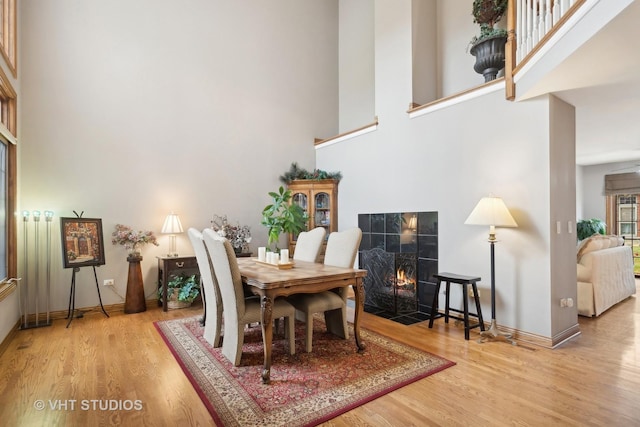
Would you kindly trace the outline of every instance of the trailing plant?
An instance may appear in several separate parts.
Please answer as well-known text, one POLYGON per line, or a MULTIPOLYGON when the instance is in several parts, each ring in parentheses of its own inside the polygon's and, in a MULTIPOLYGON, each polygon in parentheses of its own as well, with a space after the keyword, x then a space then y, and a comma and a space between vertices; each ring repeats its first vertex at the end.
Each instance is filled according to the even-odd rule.
POLYGON ((268 246, 272 246, 275 243, 274 251, 278 251, 278 243, 280 234, 285 232, 295 234, 305 230, 306 226, 307 216, 306 212, 298 205, 291 202, 292 194, 290 189, 285 190, 283 186, 280 186, 278 192, 268 192, 269 196, 272 198, 272 202, 263 209, 261 224, 267 227, 268 231, 268 246))
POLYGON ((602 220, 593 218, 594 219, 582 220, 578 221, 576 225, 577 227, 577 234, 578 240, 583 240, 595 234, 606 235, 606 224, 602 220))
MULTIPOLYGON (((194 301, 200 293, 200 284, 198 276, 196 274, 188 276, 184 273, 174 276, 167 282, 167 290, 178 289, 177 300, 180 301, 190 303, 194 301)), ((162 300, 162 289, 158 289, 158 298, 162 300)))
POLYGON ((507 36, 507 31, 503 29, 495 28, 495 25, 500 21, 507 10, 508 4, 508 0, 474 0, 473 5, 472 14, 474 17, 474 23, 480 24, 480 35, 473 37, 470 43, 472 45, 476 44, 481 41, 496 36, 507 36))
POLYGON ((280 176, 280 181, 285 184, 289 184, 292 180, 314 180, 333 179, 340 181, 343 175, 339 172, 327 172, 320 169, 316 169, 312 172, 300 167, 294 161, 291 165, 289 170, 280 176))

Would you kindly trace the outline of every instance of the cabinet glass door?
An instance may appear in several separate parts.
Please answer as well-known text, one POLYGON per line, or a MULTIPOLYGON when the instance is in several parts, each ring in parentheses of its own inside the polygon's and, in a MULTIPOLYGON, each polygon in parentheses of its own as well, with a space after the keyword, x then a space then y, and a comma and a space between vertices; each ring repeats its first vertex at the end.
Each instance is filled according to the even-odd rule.
POLYGON ((321 192, 315 195, 315 216, 314 218, 315 226, 323 226, 321 227, 329 228, 331 224, 331 205, 330 198, 328 193, 321 192))
MULTIPOLYGON (((306 194, 304 193, 294 193, 292 197, 292 202, 302 208, 306 215, 308 216, 309 212, 308 207, 308 198, 306 194)), ((293 241, 296 241, 298 236, 297 237, 297 234, 291 236, 293 241)))

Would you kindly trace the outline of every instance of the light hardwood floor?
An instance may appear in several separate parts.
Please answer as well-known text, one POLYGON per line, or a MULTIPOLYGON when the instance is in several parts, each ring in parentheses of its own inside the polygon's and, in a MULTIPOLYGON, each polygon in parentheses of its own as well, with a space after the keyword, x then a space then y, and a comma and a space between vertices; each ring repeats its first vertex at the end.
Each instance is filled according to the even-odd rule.
MULTIPOLYGON (((362 326, 456 362, 456 366, 383 396, 326 423, 332 426, 507 426, 627 426, 640 424, 640 304, 634 295, 596 319, 579 318, 582 335, 554 350, 527 345, 512 346, 502 342, 476 343, 477 330, 473 330, 470 342, 465 340, 462 326, 437 320, 433 329, 428 329, 427 322, 406 326, 366 314, 362 326)), ((106 425, 143 426, 203 426, 214 425, 207 411, 153 325, 156 320, 198 315, 201 307, 164 312, 155 307, 138 314, 111 313, 109 320, 99 313, 74 320, 68 330, 65 321, 57 319, 52 327, 19 331, 0 358, 0 426, 101 426, 106 425), (140 400, 143 409, 104 410, 81 407, 82 399, 120 402, 140 400), (37 411, 38 401, 42 401, 47 408, 37 411), (51 405, 66 404, 67 408, 51 409, 51 405)))

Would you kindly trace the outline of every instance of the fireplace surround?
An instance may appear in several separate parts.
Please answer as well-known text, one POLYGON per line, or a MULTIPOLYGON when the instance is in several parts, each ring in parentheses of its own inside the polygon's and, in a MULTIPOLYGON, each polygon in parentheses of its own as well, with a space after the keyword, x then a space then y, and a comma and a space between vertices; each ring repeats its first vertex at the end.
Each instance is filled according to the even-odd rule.
POLYGON ((359 267, 368 270, 368 274, 364 281, 365 293, 365 311, 405 324, 412 324, 429 319, 436 283, 433 275, 438 273, 438 212, 398 212, 390 213, 358 214, 358 224, 363 233, 359 253, 359 267))

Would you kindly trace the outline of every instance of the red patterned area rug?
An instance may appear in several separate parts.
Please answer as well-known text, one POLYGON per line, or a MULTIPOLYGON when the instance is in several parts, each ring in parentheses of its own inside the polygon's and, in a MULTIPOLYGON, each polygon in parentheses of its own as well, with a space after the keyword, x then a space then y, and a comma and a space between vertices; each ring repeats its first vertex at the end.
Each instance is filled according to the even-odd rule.
POLYGON ((318 317, 315 324, 312 354, 304 351, 304 323, 296 322, 296 354, 291 357, 286 350, 283 335, 274 335, 272 355, 271 384, 263 386, 261 379, 263 360, 261 328, 255 325, 246 329, 241 365, 235 368, 222 354, 220 349, 213 349, 202 337, 203 331, 197 317, 156 322, 155 325, 218 425, 231 426, 312 426, 326 421, 385 394, 454 365, 451 361, 403 344, 368 330, 361 329, 361 336, 367 347, 361 354, 356 351, 353 335, 347 341, 325 332, 324 323, 318 317))

